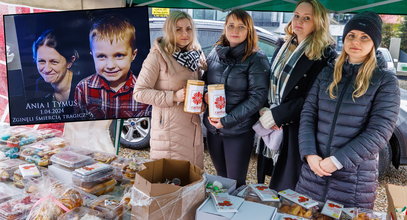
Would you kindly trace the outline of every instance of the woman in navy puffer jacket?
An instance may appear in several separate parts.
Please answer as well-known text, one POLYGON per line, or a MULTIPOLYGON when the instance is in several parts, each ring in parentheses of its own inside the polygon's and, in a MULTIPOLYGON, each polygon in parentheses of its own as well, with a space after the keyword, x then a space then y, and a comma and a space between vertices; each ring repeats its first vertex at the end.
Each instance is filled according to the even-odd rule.
POLYGON ((394 74, 382 69, 381 54, 375 52, 381 41, 381 18, 373 12, 364 12, 354 16, 345 26, 343 35, 344 43, 344 48, 335 65, 327 66, 319 75, 308 95, 301 114, 299 136, 300 154, 304 162, 296 191, 307 195, 316 200, 323 202, 327 200, 335 201, 349 207, 360 207, 373 209, 378 175, 378 152, 385 147, 392 134, 396 123, 400 102, 400 93, 397 79, 394 74))

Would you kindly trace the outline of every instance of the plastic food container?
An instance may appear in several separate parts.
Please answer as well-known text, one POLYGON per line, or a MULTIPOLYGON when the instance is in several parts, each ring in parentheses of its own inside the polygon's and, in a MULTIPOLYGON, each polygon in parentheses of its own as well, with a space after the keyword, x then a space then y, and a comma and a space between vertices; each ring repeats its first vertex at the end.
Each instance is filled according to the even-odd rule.
POLYGON ((72 174, 73 174, 72 179, 74 184, 78 186, 86 188, 90 188, 96 185, 107 181, 113 178, 113 167, 109 165, 102 163, 95 163, 75 170, 72 174))
POLYGON ((305 220, 305 218, 300 217, 292 215, 291 215, 284 213, 276 213, 275 218, 274 216, 273 220, 305 220))
POLYGON ((0 181, 11 181, 14 173, 18 168, 19 170, 19 165, 25 164, 26 162, 22 160, 16 159, 8 159, 10 160, 1 161, 0 164, 0 181))
POLYGON ((0 161, 6 160, 9 159, 15 159, 19 157, 19 149, 16 147, 9 147, 5 145, 0 147, 0 161))
POLYGON ((20 148, 20 157, 26 158, 25 157, 37 154, 41 152, 48 151, 52 150, 51 149, 49 146, 41 142, 38 142, 36 143, 24 146, 20 148))
POLYGON ((93 159, 100 162, 104 163, 109 164, 117 158, 117 156, 113 154, 102 152, 94 152, 92 156, 93 159))
POLYGON ((115 179, 111 179, 111 180, 96 185, 91 188, 88 188, 78 187, 82 190, 88 193, 98 196, 102 195, 109 192, 113 191, 117 182, 116 181, 115 179))
POLYGON ((0 137, 1 142, 7 144, 9 140, 12 141, 17 139, 22 135, 25 133, 33 131, 33 129, 28 127, 9 127, 2 130, 0 137))
POLYGON ((115 170, 115 178, 119 180, 124 180, 128 179, 133 180, 137 172, 143 169, 144 167, 143 163, 151 161, 151 160, 138 157, 132 159, 122 158, 120 157, 113 161, 112 160, 111 166, 113 166, 115 170))
POLYGON ((53 137, 55 138, 50 138, 43 141, 43 143, 51 147, 51 149, 63 148, 69 145, 69 142, 63 138, 59 137, 53 137))
POLYGON ((44 174, 42 173, 47 172, 45 168, 42 168, 40 171, 34 164, 24 164, 19 166, 19 169, 16 169, 13 175, 13 180, 14 186, 21 189, 25 187, 25 184, 24 179, 32 179, 39 178, 44 174), (26 166, 30 167, 26 170, 24 167, 26 166), (23 171, 23 172, 21 171, 22 169, 23 171))
MULTIPOLYGON (((245 200, 259 203, 270 206, 274 207, 279 208, 280 204, 280 201, 278 197, 273 199, 269 201, 265 201, 260 198, 259 196, 254 190, 250 184, 245 190, 245 192, 243 192, 243 196, 245 200)), ((263 186, 263 184, 254 184, 253 187, 263 186)), ((277 196, 277 194, 274 195, 277 196)), ((267 185, 266 187, 268 188, 267 185)))
POLYGON ((91 157, 79 154, 74 152, 68 151, 61 151, 51 157, 51 162, 72 170, 85 166, 92 164, 94 161, 91 157))
POLYGON ((85 219, 100 220, 104 219, 104 217, 101 212, 100 212, 96 210, 85 207, 78 207, 66 213, 59 217, 58 220, 62 220, 85 219))
POLYGON ((297 216, 304 218, 310 219, 314 217, 318 214, 318 202, 313 200, 310 198, 306 196, 289 189, 278 192, 280 196, 281 201, 281 205, 279 209, 279 212, 297 216))
POLYGON ((344 206, 341 204, 328 200, 327 200, 321 212, 321 214, 325 215, 326 216, 330 217, 334 219, 339 219, 341 216, 344 206))
POLYGON ((92 157, 92 155, 93 155, 95 151, 92 151, 81 147, 73 146, 68 146, 62 149, 64 150, 61 151, 65 151, 74 152, 79 154, 88 156, 92 157))
POLYGON ((50 157, 55 154, 59 152, 61 149, 60 147, 52 147, 45 142, 44 141, 40 141, 32 144, 21 147, 20 154, 20 158, 29 162, 34 163, 40 166, 48 166, 50 163, 50 157))
POLYGON ((359 220, 386 220, 387 216, 387 214, 383 212, 376 212, 372 210, 367 209, 363 209, 359 208, 357 210, 357 214, 356 219, 359 220))
POLYGON ((35 129, 27 128, 16 128, 14 129, 10 128, 10 132, 9 133, 2 136, 2 140, 7 146, 12 147, 17 147, 33 143, 39 140, 38 138, 39 136, 35 129))
POLYGON ((36 142, 49 138, 55 137, 57 136, 61 136, 62 132, 52 129, 43 129, 39 130, 24 128, 19 128, 15 130, 11 130, 9 138, 3 141, 9 146, 14 147, 22 146, 36 142))
POLYGON ((355 216, 357 216, 357 208, 343 208, 342 211, 340 219, 343 220, 351 220, 355 219, 355 216))
POLYGON ((16 188, 3 183, 0 183, 0 204, 11 199, 16 196, 23 193, 22 191, 16 188))
POLYGON ((12 199, 0 204, 0 219, 12 220, 19 219, 25 219, 28 215, 35 202, 39 200, 39 199, 30 195, 23 195, 25 196, 21 196, 12 199))
POLYGON ((6 156, 6 152, 10 149, 6 146, 2 145, 0 145, 0 161, 6 160, 9 158, 6 156))
POLYGON ((38 129, 40 130, 36 130, 38 134, 38 140, 51 138, 55 137, 59 137, 62 136, 62 132, 58 130, 54 129, 38 129))
POLYGON ((114 219, 123 215, 124 208, 123 203, 117 200, 115 200, 113 196, 107 195, 106 196, 102 196, 95 200, 90 206, 91 208, 96 210, 102 213, 103 216, 107 219, 114 219))

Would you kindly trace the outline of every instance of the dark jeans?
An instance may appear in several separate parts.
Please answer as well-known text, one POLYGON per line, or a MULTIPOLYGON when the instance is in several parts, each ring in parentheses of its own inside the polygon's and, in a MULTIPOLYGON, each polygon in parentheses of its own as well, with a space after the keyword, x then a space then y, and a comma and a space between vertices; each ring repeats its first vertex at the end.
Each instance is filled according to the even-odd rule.
POLYGON ((238 136, 232 136, 228 137, 217 134, 207 133, 208 149, 213 163, 217 172, 217 175, 237 180, 237 187, 241 186, 246 184, 246 177, 248 169, 251 153, 253 149, 254 139, 254 131, 249 131, 249 132, 242 134, 238 136))

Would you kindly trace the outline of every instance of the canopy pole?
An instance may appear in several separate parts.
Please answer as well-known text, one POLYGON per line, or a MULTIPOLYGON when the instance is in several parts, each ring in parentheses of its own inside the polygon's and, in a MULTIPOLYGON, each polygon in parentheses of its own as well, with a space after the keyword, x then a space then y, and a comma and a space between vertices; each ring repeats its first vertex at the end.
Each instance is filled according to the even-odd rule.
POLYGON ((115 127, 114 131, 115 131, 114 141, 114 145, 116 153, 116 155, 118 155, 120 148, 120 139, 121 133, 123 126, 124 120, 122 119, 119 119, 115 120, 115 127))

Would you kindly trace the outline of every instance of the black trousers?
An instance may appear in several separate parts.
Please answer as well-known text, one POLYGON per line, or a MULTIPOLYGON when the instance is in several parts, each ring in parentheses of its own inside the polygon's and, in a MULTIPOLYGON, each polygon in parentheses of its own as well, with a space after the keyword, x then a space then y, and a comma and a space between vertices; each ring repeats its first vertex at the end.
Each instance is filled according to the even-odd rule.
POLYGON ((217 134, 213 134, 208 131, 207 135, 208 147, 209 152, 214 165, 217 172, 217 175, 237 180, 237 187, 241 186, 246 184, 246 177, 248 169, 251 153, 253 149, 254 139, 254 131, 250 131, 246 133, 236 136, 230 136, 228 137, 217 134))
POLYGON ((265 175, 272 176, 272 172, 274 167, 273 163, 273 159, 265 157, 262 153, 265 147, 266 147, 264 142, 261 138, 260 143, 260 153, 258 154, 257 163, 257 177, 258 183, 265 183, 265 175))

